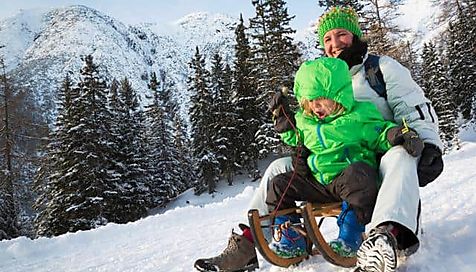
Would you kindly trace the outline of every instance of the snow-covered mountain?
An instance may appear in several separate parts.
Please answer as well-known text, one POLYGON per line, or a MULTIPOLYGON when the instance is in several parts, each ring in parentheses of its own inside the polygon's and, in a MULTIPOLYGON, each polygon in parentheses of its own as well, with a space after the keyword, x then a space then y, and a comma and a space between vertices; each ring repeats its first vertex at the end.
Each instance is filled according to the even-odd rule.
MULTIPOLYGON (((197 45, 202 53, 209 61, 215 52, 221 53, 224 60, 230 63, 233 57, 233 48, 235 41, 234 30, 239 19, 224 15, 199 12, 188 15, 174 22, 164 25, 145 23, 139 25, 129 26, 92 8, 77 5, 49 10, 22 10, 14 16, 0 21, 0 45, 6 46, 0 49, 0 55, 4 56, 7 69, 14 77, 19 85, 31 90, 33 96, 41 107, 42 113, 51 122, 55 114, 55 97, 61 81, 67 73, 73 72, 73 79, 77 76, 82 65, 81 56, 92 54, 96 63, 100 65, 102 72, 109 80, 113 78, 120 79, 127 77, 146 103, 147 81, 150 72, 166 71, 168 79, 175 81, 178 91, 174 97, 182 103, 182 115, 186 116, 186 105, 190 95, 187 90, 186 81, 188 66, 197 45)), ((403 14, 401 22, 419 34, 415 39, 419 42, 429 40, 430 30, 436 26, 428 22, 435 22, 436 11, 427 0, 409 0, 407 5, 401 7, 403 14), (417 8, 422 7, 432 12, 411 13, 417 8)), ((320 54, 315 47, 315 36, 313 28, 297 29, 296 37, 305 60, 314 58, 320 54)))
POLYGON ((227 16, 196 13, 189 15, 170 25, 164 26, 145 24, 134 26, 128 26, 117 20, 85 6, 71 6, 64 8, 59 8, 48 11, 36 10, 23 10, 15 16, 0 21, 0 44, 6 45, 0 52, 4 57, 7 69, 17 80, 19 85, 28 87, 42 107, 43 113, 51 120, 54 115, 54 102, 58 86, 67 73, 71 72, 77 77, 80 68, 83 64, 80 57, 91 53, 96 63, 100 65, 103 74, 109 79, 120 79, 127 77, 144 100, 147 89, 147 79, 150 72, 166 71, 168 78, 176 82, 180 91, 175 97, 186 102, 188 98, 185 85, 189 63, 197 45, 202 53, 209 59, 216 52, 220 53, 225 60, 231 61, 234 41, 234 29, 238 19, 227 16))

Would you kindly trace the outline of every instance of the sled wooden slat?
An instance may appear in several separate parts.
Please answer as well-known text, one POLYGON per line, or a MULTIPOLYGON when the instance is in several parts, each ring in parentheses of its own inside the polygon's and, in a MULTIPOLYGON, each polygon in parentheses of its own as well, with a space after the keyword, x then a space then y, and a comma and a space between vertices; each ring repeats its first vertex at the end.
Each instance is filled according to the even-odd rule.
POLYGON ((277 211, 273 213, 261 216, 258 215, 259 219, 259 221, 271 220, 274 217, 282 215, 290 214, 294 213, 301 214, 301 208, 296 207, 294 208, 290 208, 282 210, 277 211))
MULTIPOLYGON (((310 206, 311 204, 312 210, 312 214, 316 217, 331 217, 340 215, 342 203, 335 203, 315 204, 316 203, 312 204, 309 203, 310 206)), ((305 212, 303 211, 304 207, 309 204, 307 203, 306 203, 298 209, 300 209, 300 213, 301 213, 305 212)))
MULTIPOLYGON (((324 258, 329 262, 335 265, 343 267, 351 267, 355 266, 356 262, 356 257, 343 257, 338 254, 334 252, 325 239, 320 231, 317 223, 315 217, 320 216, 316 214, 321 214, 324 216, 328 216, 327 214, 334 216, 340 214, 340 208, 337 213, 336 207, 332 210, 323 209, 315 204, 307 203, 302 208, 302 213, 306 230, 309 238, 324 258)), ((336 203, 340 206, 342 203, 336 203)))
MULTIPOLYGON (((313 204, 313 212, 316 217, 327 217, 336 216, 340 213, 341 209, 341 203, 326 203, 324 204, 313 204)), ((295 207, 277 211, 267 215, 259 216, 259 220, 262 221, 266 220, 270 220, 274 217, 293 213, 300 214, 302 213, 302 208, 300 207, 295 207)))
POLYGON ((248 217, 251 230, 255 243, 256 247, 265 260, 274 265, 282 267, 287 267, 296 264, 313 255, 321 254, 325 259, 333 264, 344 267, 350 267, 355 266, 356 258, 349 258, 343 257, 335 253, 330 247, 320 231, 319 226, 316 221, 316 217, 324 218, 325 217, 337 217, 341 211, 341 207, 342 203, 334 203, 319 204, 305 203, 300 207, 292 208, 281 210, 271 214, 260 216, 258 211, 254 209, 248 212, 248 217), (309 245, 308 256, 304 256, 286 259, 278 256, 269 248, 268 243, 264 236, 263 228, 268 226, 262 226, 261 222, 267 220, 271 220, 275 217, 281 215, 294 214, 292 213, 300 214, 303 218, 306 231, 305 237, 309 245), (315 248, 310 250, 313 243, 315 248))

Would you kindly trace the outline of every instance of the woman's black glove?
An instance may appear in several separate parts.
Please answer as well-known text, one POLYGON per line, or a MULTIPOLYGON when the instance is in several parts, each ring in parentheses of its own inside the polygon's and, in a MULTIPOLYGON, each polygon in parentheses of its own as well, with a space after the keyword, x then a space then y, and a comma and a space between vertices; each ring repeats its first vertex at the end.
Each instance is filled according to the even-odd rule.
POLYGON ((270 102, 269 106, 269 110, 273 113, 274 125, 275 129, 278 133, 282 133, 294 129, 296 123, 294 113, 290 110, 287 96, 284 95, 282 91, 277 91, 274 95, 270 102))
POLYGON ((439 176, 443 170, 443 166, 442 153, 440 149, 436 146, 429 143, 425 143, 417 169, 420 187, 423 187, 435 180, 439 176))
POLYGON ((312 176, 312 173, 307 163, 307 160, 308 156, 312 153, 303 145, 296 147, 294 154, 292 156, 292 164, 294 168, 294 171, 302 177, 307 177, 312 176))
POLYGON ((402 126, 398 126, 400 127, 395 127, 388 130, 387 134, 387 138, 392 146, 398 145, 402 145, 407 152, 413 157, 417 157, 421 155, 424 148, 424 143, 415 131, 402 126))

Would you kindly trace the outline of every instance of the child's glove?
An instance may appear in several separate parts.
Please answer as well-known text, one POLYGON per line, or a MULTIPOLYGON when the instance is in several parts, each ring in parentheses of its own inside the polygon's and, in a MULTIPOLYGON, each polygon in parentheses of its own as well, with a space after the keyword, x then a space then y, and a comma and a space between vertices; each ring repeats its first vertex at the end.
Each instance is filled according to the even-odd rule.
POLYGON ((281 113, 281 108, 284 107, 285 107, 285 102, 287 102, 282 91, 277 91, 273 96, 269 104, 269 109, 275 117, 279 116, 283 113, 281 113))
POLYGON ((443 166, 442 153, 440 149, 436 146, 429 143, 425 143, 424 147, 417 169, 420 187, 423 187, 430 183, 434 180, 440 175, 443 170, 443 166))
POLYGON ((387 137, 391 145, 395 146, 396 145, 402 145, 407 152, 413 157, 417 157, 421 155, 424 148, 424 144, 418 135, 415 130, 402 126, 398 126, 400 127, 395 127, 388 130, 387 137))
POLYGON ((284 95, 282 91, 277 91, 274 95, 270 102, 269 106, 269 110, 273 113, 274 125, 275 129, 278 133, 282 133, 291 130, 295 127, 296 122, 295 120, 294 113, 290 110, 288 100, 286 96, 284 95))

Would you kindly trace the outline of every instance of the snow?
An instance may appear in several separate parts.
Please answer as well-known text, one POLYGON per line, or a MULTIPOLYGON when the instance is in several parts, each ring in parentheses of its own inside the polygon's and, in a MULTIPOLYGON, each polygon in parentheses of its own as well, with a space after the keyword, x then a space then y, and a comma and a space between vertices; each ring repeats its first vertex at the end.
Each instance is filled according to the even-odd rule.
POLYGON ((429 22, 426 21, 433 16, 434 16, 438 9, 433 3, 429 1, 415 0, 408 0, 405 4, 401 6, 400 10, 402 15, 399 19, 399 25, 410 28, 415 31, 419 31, 425 29, 425 25, 429 22))
MULTIPOLYGON (((235 186, 228 186, 223 180, 218 188, 218 192, 212 195, 195 196, 191 190, 186 192, 156 214, 129 224, 109 224, 94 230, 71 233, 53 238, 41 238, 34 240, 22 237, 12 240, 0 242, 0 271, 6 272, 75 271, 193 271, 193 263, 198 258, 217 255, 225 248, 232 228, 239 232, 238 223, 246 221, 246 210, 258 183, 250 183, 245 176, 235 180, 235 186)), ((476 177, 474 162, 476 155, 476 135, 475 128, 468 128, 461 135, 464 141, 460 150, 455 150, 444 156, 445 166, 444 172, 436 181, 421 190, 423 234, 419 251, 403 262, 398 271, 438 272, 443 271, 473 271, 476 264, 476 233, 473 229, 476 224, 475 210, 476 202, 476 187, 473 183, 476 177)), ((273 266, 266 262, 259 255, 260 271, 350 271, 327 263, 320 256, 315 256, 296 267, 286 269, 273 266)), ((328 219, 323 228, 324 235, 329 238, 335 237, 337 231, 334 219, 328 219)), ((260 168, 264 169, 270 161, 263 161, 260 168)))
POLYGON ((0 22, 0 41, 2 41, 0 45, 6 46, 2 53, 5 59, 5 63, 7 70, 10 70, 12 66, 15 66, 23 57, 24 53, 30 45, 31 41, 35 39, 35 38, 44 26, 44 18, 45 10, 41 9, 31 9, 27 10, 22 10, 14 17, 8 18, 0 22), (6 40, 9 44, 4 44, 6 40))
POLYGON ((408 0, 400 7, 399 11, 402 15, 395 22, 404 29, 408 29, 411 31, 406 31, 406 39, 412 42, 415 50, 420 51, 422 50, 423 44, 436 39, 441 39, 440 35, 446 26, 446 22, 439 22, 438 18, 441 12, 439 5, 441 4, 436 1, 422 0, 408 0))

